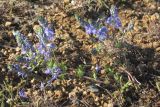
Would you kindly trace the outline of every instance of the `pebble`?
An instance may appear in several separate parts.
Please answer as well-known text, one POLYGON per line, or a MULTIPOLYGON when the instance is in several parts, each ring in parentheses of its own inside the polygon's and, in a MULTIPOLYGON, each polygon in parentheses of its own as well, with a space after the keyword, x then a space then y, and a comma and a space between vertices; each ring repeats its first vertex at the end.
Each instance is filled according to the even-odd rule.
POLYGON ((31 37, 34 35, 31 33, 29 33, 28 36, 31 37))
POLYGON ((87 91, 83 91, 83 95, 87 95, 87 91))
POLYGON ((67 4, 71 1, 69 0, 64 0, 64 3, 67 4))
POLYGON ((160 47, 159 47, 155 49, 157 50, 155 51, 159 52, 160 51, 160 47))
POLYGON ((114 104, 112 103, 110 103, 106 106, 109 107, 114 107, 114 104))
POLYGON ((33 96, 37 96, 38 95, 38 91, 34 91, 33 94, 33 96))
POLYGON ((5 72, 7 70, 4 68, 2 68, 2 72, 5 72))
POLYGON ((95 101, 98 101, 99 99, 99 97, 95 97, 95 101))
POLYGON ((7 55, 8 52, 6 51, 4 51, 4 55, 7 55))
POLYGON ((16 52, 19 52, 20 50, 20 48, 18 46, 16 49, 16 52))
POLYGON ((101 73, 102 75, 106 73, 105 69, 101 70, 101 73))
POLYGON ((5 25, 6 27, 11 25, 13 23, 9 22, 6 22, 5 25))

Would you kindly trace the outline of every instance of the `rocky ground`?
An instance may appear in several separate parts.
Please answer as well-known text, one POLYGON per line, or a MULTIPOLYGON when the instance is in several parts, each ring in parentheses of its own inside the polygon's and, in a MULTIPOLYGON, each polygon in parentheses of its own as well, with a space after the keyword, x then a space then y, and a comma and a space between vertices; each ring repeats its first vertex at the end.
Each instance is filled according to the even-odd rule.
POLYGON ((84 30, 75 18, 74 14, 77 14, 82 17, 87 18, 94 18, 101 13, 108 14, 108 11, 96 2, 95 5, 88 4, 85 0, 61 0, 41 0, 43 1, 35 0, 8 0, 4 1, 0 1, 0 79, 1 89, 6 91, 0 91, 1 105, 8 106, 11 104, 17 106, 40 106, 52 107, 56 106, 87 107, 108 107, 119 106, 126 107, 130 106, 137 107, 141 106, 148 107, 160 107, 160 26, 160 2, 155 0, 112 0, 105 2, 107 6, 116 5, 118 9, 120 18, 122 23, 123 29, 127 28, 128 24, 132 21, 134 25, 132 30, 123 34, 119 31, 111 28, 109 29, 111 38, 115 38, 117 41, 121 41, 120 47, 114 46, 118 43, 112 39, 105 40, 101 52, 97 54, 92 54, 93 48, 99 47, 99 43, 90 42, 90 36, 86 34, 84 30), (28 37, 30 41, 35 43, 38 42, 33 29, 37 24, 36 16, 43 16, 51 23, 53 23, 56 35, 56 39, 54 41, 58 48, 55 53, 57 60, 67 63, 67 72, 65 75, 65 79, 58 79, 52 82, 53 87, 49 87, 44 91, 42 91, 37 88, 39 84, 35 77, 31 81, 21 79, 14 74, 8 71, 7 64, 14 62, 16 55, 20 55, 20 48, 18 47, 12 32, 13 29, 19 30, 28 37), (85 75, 81 78, 77 78, 75 75, 76 70, 79 65, 85 65, 85 75), (28 99, 20 99, 17 94, 17 91, 22 85, 25 89, 28 99), (94 71, 96 64, 101 65, 101 70, 97 75, 97 79, 93 78, 92 74, 94 71), (123 78, 123 82, 120 82, 114 77, 123 78), (92 7, 90 12, 88 12, 87 6, 92 7), (112 71, 112 74, 107 73, 112 71), (123 40, 121 39, 123 35, 123 40))

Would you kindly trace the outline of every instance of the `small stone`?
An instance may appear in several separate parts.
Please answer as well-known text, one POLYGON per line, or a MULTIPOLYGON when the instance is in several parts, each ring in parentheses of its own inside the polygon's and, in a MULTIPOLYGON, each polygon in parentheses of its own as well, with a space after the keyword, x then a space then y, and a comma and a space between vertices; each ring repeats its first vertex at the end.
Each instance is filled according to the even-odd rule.
POLYGON ((4 68, 2 68, 2 72, 5 72, 7 70, 4 68))
POLYGON ((34 35, 31 33, 29 33, 28 36, 31 37, 34 35))
POLYGON ((33 96, 37 96, 38 95, 38 91, 34 91, 33 94, 33 96))
POLYGON ((87 91, 83 91, 83 95, 87 95, 87 91))
POLYGON ((105 69, 101 70, 101 73, 102 75, 106 73, 105 69))
POLYGON ((95 101, 98 101, 99 99, 99 97, 95 97, 95 101))
POLYGON ((47 91, 48 96, 51 96, 53 94, 52 91, 48 90, 50 91, 47 91))
POLYGON ((67 4, 71 1, 69 0, 64 0, 64 3, 67 4))
POLYGON ((31 82, 32 84, 35 83, 35 79, 32 79, 31 82))
POLYGON ((4 51, 4 55, 7 55, 7 51, 4 51))
POLYGON ((159 47, 155 49, 157 50, 155 51, 159 52, 160 51, 160 47, 159 47))
POLYGON ((16 49, 16 52, 19 52, 20 50, 20 48, 18 46, 16 49))
POLYGON ((6 27, 11 25, 13 23, 9 22, 6 22, 5 25, 6 27))
POLYGON ((108 105, 109 104, 105 103, 104 102, 103 107, 108 107, 108 105))
POLYGON ((114 107, 114 104, 112 103, 110 103, 106 106, 109 107, 114 107))

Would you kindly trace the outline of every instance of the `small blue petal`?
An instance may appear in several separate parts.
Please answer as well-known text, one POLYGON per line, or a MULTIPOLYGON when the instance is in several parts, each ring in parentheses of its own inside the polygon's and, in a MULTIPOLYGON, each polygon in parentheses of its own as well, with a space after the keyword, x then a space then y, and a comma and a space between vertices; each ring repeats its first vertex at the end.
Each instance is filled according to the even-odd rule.
POLYGON ((96 34, 96 30, 97 31, 95 27, 93 25, 89 24, 85 25, 87 26, 84 26, 86 33, 90 35, 91 34, 96 34))
POLYGON ((44 31, 46 35, 46 38, 48 41, 53 40, 54 36, 54 31, 51 29, 47 27, 46 28, 45 26, 44 31))
POLYGON ((98 30, 97 33, 97 39, 98 37, 99 41, 102 41, 106 39, 107 37, 107 33, 108 31, 106 27, 104 26, 98 30))
POLYGON ((106 19, 106 23, 118 29, 118 28, 122 27, 122 25, 119 17, 110 16, 110 17, 106 19))
POLYGON ((52 74, 52 70, 48 68, 47 69, 46 71, 45 69, 45 74, 52 74))
POLYGON ((18 93, 20 97, 24 98, 28 98, 24 91, 24 89, 21 89, 18 93))

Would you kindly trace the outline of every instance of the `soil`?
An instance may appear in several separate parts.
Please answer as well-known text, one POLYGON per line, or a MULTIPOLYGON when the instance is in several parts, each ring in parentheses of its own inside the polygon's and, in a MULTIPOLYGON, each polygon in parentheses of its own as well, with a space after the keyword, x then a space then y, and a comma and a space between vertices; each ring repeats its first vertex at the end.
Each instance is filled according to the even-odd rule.
MULTIPOLYGON (((0 1, 0 73, 1 71, 0 80, 0 84, 4 86, 4 81, 8 81, 15 90, 23 86, 24 81, 12 73, 8 72, 7 64, 14 62, 16 55, 20 55, 20 48, 17 47, 16 41, 12 33, 13 29, 19 30, 28 37, 30 41, 36 43, 37 39, 33 30, 34 26, 38 25, 37 16, 42 16, 46 18, 49 23, 53 23, 56 35, 54 42, 58 48, 54 51, 58 61, 64 61, 67 65, 67 74, 65 79, 58 79, 52 82, 53 87, 49 87, 44 91, 37 89, 39 84, 36 78, 29 81, 24 86, 28 97, 25 106, 29 106, 52 107, 56 106, 87 107, 112 107, 116 106, 129 107, 137 107, 141 106, 148 107, 160 107, 160 31, 160 2, 153 0, 110 0, 105 3, 110 7, 112 5, 116 5, 118 9, 123 28, 126 29, 131 20, 134 24, 133 30, 130 31, 123 34, 123 41, 121 32, 112 28, 109 28, 110 34, 109 32, 110 38, 115 38, 116 40, 122 40, 121 44, 120 48, 115 47, 115 41, 110 40, 105 40, 102 47, 102 52, 94 55, 92 52, 100 43, 92 42, 89 35, 86 34, 84 29, 80 26, 79 22, 75 18, 75 13, 84 18, 88 18, 97 19, 95 18, 101 14, 98 13, 105 13, 101 16, 109 16, 109 12, 107 8, 102 7, 97 4, 90 5, 82 0, 41 0, 9 0, 7 1, 0 1), (124 81, 130 79, 132 83, 127 90, 121 93, 119 86, 113 78, 108 76, 110 75, 105 72, 105 66, 110 66, 115 71, 119 73, 123 76, 124 81), (81 78, 78 78, 74 75, 76 71, 75 70, 80 65, 85 65, 85 76, 81 78), (101 65, 101 71, 97 76, 98 79, 91 78, 96 64, 101 65), (94 8, 88 13, 87 6, 94 8), (106 76, 109 77, 109 81, 106 80, 106 76)), ((15 94, 15 99, 14 106, 22 105, 15 94)))

